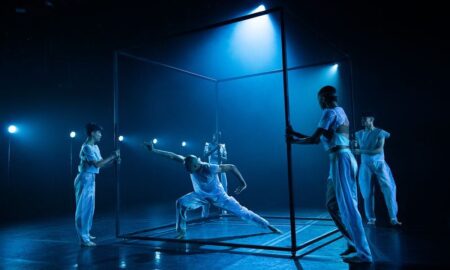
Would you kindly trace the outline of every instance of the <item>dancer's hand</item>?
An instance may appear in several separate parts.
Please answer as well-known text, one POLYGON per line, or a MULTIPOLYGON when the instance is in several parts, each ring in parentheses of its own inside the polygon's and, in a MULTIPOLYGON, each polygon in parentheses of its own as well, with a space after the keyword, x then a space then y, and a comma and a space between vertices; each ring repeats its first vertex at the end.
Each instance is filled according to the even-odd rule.
POLYGON ((116 161, 119 166, 121 163, 121 159, 119 156, 116 161))
POLYGON ((115 150, 113 153, 113 155, 116 159, 120 158, 120 150, 115 150))
POLYGON ((235 191, 235 194, 239 194, 244 190, 245 190, 247 186, 246 185, 242 185, 242 186, 237 187, 235 191))
POLYGON ((286 134, 289 135, 293 135, 294 131, 293 127, 290 125, 289 124, 286 128, 286 134))
POLYGON ((154 146, 153 143, 145 142, 144 141, 144 146, 146 147, 148 151, 152 152, 154 150, 154 146))
POLYGON ((286 134, 286 138, 287 142, 292 143, 290 144, 295 144, 297 142, 301 140, 302 139, 298 139, 293 136, 294 135, 286 134))

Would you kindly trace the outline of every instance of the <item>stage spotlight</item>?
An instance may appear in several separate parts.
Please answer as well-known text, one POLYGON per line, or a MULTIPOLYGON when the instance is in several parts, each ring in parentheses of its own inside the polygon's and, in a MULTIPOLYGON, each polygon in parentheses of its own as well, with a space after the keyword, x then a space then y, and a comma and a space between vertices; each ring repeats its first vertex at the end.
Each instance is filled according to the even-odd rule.
POLYGON ((76 132, 75 131, 71 131, 70 134, 70 138, 75 138, 76 136, 76 132))
POLYGON ((159 141, 155 138, 152 140, 153 144, 157 144, 158 142, 159 141))
POLYGON ((334 64, 331 68, 331 69, 333 72, 337 71, 339 65, 338 64, 334 64))
POLYGON ((181 144, 182 147, 186 147, 187 145, 187 144, 184 140, 181 144))
POLYGON ((265 6, 263 5, 261 5, 259 6, 251 12, 251 14, 261 12, 266 10, 265 6))
POLYGON ((124 139, 124 138, 122 135, 118 137, 118 139, 121 143, 124 139))
POLYGON ((17 132, 18 130, 16 126, 14 125, 10 125, 8 128, 8 132, 11 134, 13 134, 17 132))

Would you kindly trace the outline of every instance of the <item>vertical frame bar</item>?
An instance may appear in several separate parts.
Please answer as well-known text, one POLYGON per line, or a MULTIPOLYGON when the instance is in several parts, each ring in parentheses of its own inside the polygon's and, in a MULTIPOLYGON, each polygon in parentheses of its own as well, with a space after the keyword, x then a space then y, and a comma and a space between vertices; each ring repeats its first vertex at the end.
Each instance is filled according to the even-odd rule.
POLYGON ((7 165, 8 183, 9 185, 11 182, 11 151, 12 135, 10 132, 8 135, 8 150, 7 165))
POLYGON ((70 138, 70 178, 73 179, 73 138, 70 138))
MULTIPOLYGON (((289 200, 290 219, 291 239, 291 249, 292 257, 296 256, 297 241, 296 238, 296 230, 295 211, 293 185, 292 160, 292 146, 290 142, 286 139, 287 155, 288 182, 289 200)), ((288 80, 287 57, 286 44, 286 40, 284 11, 280 9, 280 27, 282 47, 282 60, 283 82, 284 99, 285 113, 285 117, 286 129, 290 124, 290 105, 289 101, 288 80)))
POLYGON ((218 133, 220 129, 219 118, 219 95, 218 88, 218 84, 217 80, 214 84, 214 88, 216 101, 216 109, 215 114, 216 112, 215 119, 216 125, 215 130, 215 134, 219 134, 218 133))
MULTIPOLYGON (((118 141, 119 117, 119 110, 118 106, 119 98, 119 90, 118 71, 119 67, 118 62, 119 53, 115 50, 113 60, 113 78, 114 98, 113 96, 114 104, 114 108, 113 112, 114 116, 114 129, 113 133, 114 139, 114 149, 118 149, 119 144, 118 141)), ((119 164, 115 161, 114 173, 116 184, 116 211, 115 216, 116 214, 115 229, 116 237, 120 236, 120 210, 121 200, 120 187, 119 168, 119 164)))

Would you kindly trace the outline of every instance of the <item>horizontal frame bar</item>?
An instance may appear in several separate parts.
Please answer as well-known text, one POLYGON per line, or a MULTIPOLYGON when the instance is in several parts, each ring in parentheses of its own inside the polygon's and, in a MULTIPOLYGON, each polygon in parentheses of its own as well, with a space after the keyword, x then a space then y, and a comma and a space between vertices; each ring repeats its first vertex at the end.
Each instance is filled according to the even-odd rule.
MULTIPOLYGON (((283 69, 278 69, 264 72, 245 75, 227 78, 219 79, 217 79, 217 82, 220 83, 224 82, 237 80, 247 78, 261 76, 277 73, 279 73, 283 71, 283 69)), ((287 67, 287 71, 291 71, 309 68, 327 65, 331 64, 344 62, 348 60, 345 58, 339 58, 341 59, 330 61, 326 61, 320 62, 304 65, 296 66, 288 68, 287 67)))
POLYGON ((213 82, 217 82, 217 80, 213 78, 212 78, 199 74, 189 71, 166 64, 151 60, 148 59, 143 57, 137 56, 127 52, 122 51, 118 51, 118 54, 124 56, 147 63, 158 66, 177 71, 181 73, 187 74, 198 78, 213 82))
POLYGON ((251 19, 261 16, 266 15, 277 12, 281 12, 283 8, 279 7, 275 7, 273 8, 259 12, 243 16, 227 20, 221 22, 208 25, 203 27, 197 28, 191 30, 185 31, 178 33, 173 34, 168 36, 168 38, 171 38, 190 34, 198 32, 200 32, 212 29, 217 28, 231 24, 251 19))

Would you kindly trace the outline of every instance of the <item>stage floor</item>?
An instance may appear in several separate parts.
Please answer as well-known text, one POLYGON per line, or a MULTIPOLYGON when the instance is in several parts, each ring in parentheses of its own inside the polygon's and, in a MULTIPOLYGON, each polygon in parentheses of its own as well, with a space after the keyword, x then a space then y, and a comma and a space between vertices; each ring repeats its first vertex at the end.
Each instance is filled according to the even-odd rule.
MULTIPOLYGON (((92 248, 80 248, 77 242, 72 217, 58 218, 6 226, 0 229, 0 269, 186 269, 252 269, 321 269, 349 269, 348 264, 343 263, 338 254, 346 248, 345 240, 338 233, 330 236, 299 252, 300 258, 295 260, 289 258, 290 252, 216 246, 115 239, 115 225, 114 214, 109 215, 97 215, 94 220, 93 235, 97 236, 96 242, 99 246, 92 248)), ((414 230, 401 230, 385 227, 371 227, 366 230, 375 260, 374 265, 365 265, 350 269, 441 269, 443 265, 449 266, 447 260, 448 250, 447 245, 448 235, 435 240, 428 234, 433 233, 414 230)), ((188 227, 188 239, 277 246, 288 246, 290 242, 288 220, 268 219, 283 231, 282 235, 269 233, 255 226, 231 217, 225 217, 191 224, 188 227)), ((332 222, 300 220, 296 228, 299 244, 334 228, 332 222)), ((172 216, 161 216, 158 220, 126 217, 122 225, 124 232, 139 230, 174 221, 172 216)), ((175 237, 174 228, 166 228, 138 235, 171 238, 175 237)), ((328 217, 324 211, 302 212, 299 216, 328 217)), ((270 216, 278 213, 266 213, 270 216)))

